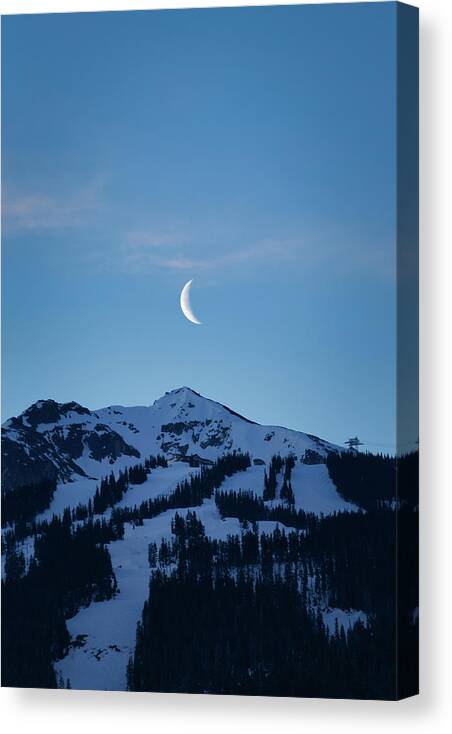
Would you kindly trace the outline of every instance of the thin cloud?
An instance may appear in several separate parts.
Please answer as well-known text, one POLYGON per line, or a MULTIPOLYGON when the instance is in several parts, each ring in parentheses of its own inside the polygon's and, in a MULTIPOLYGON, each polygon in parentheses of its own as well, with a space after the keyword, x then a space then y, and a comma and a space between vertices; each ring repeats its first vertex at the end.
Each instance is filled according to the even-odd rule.
POLYGON ((64 196, 35 192, 18 193, 10 194, 7 190, 2 206, 3 225, 6 232, 30 232, 38 230, 52 230, 76 228, 86 224, 87 217, 98 210, 101 204, 101 196, 104 185, 104 178, 98 177, 74 193, 64 196))
MULTIPOLYGON (((129 237, 127 245, 121 248, 123 263, 126 267, 136 270, 151 268, 159 268, 177 271, 207 271, 246 263, 271 262, 277 262, 293 256, 300 243, 288 242, 262 241, 253 246, 234 249, 216 254, 197 257, 184 253, 181 249, 182 238, 174 236, 148 233, 146 237, 129 237), (168 250, 177 250, 177 252, 168 252, 168 250)), ((192 241, 185 239, 185 249, 193 249, 192 241)))
MULTIPOLYGON (((371 274, 386 280, 394 277, 394 251, 388 243, 364 241, 358 233, 330 232, 311 232, 289 238, 261 239, 249 245, 236 244, 227 249, 224 244, 212 244, 209 248, 204 231, 199 237, 180 229, 132 229, 122 235, 120 225, 111 237, 111 228, 115 219, 115 212, 110 209, 110 217, 104 217, 107 228, 99 239, 98 227, 95 242, 91 241, 89 249, 79 248, 78 257, 88 259, 91 267, 120 269, 133 273, 158 269, 182 273, 214 271, 249 265, 277 266, 283 263, 302 263, 305 271, 322 268, 344 275, 356 273, 371 274)), ((99 212, 108 213, 108 201, 104 201, 105 177, 98 176, 76 191, 65 196, 43 193, 35 191, 11 195, 6 191, 3 203, 3 227, 5 233, 28 233, 52 230, 66 230, 92 227, 99 212)))
POLYGON ((153 232, 138 230, 130 232, 127 236, 127 243, 126 247, 133 250, 138 250, 150 248, 160 248, 173 247, 177 244, 179 245, 186 241, 186 238, 182 238, 171 232, 153 232))

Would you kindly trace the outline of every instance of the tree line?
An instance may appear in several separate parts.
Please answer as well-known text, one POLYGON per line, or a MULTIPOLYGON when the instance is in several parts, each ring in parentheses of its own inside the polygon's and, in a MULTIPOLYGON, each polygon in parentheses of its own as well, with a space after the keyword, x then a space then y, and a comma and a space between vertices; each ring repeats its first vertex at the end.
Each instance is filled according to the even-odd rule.
MULTIPOLYGON (((125 522, 140 523, 166 510, 196 507, 213 496, 222 517, 237 517, 242 524, 242 533, 221 541, 206 537, 205 529, 193 510, 184 517, 177 512, 172 522, 172 538, 149 546, 149 562, 152 570, 150 592, 138 630, 135 654, 128 667, 128 686, 134 690, 200 691, 250 694, 392 698, 395 684, 394 650, 398 646, 406 691, 414 690, 417 661, 417 623, 412 614, 417 603, 417 454, 399 458, 398 498, 403 500, 395 513, 390 505, 394 483, 390 457, 358 458, 345 452, 327 465, 332 477, 344 497, 366 509, 366 513, 339 513, 325 518, 295 510, 287 495, 285 504, 273 507, 253 493, 220 491, 225 478, 252 465, 248 454, 236 453, 224 456, 178 484, 175 490, 131 508, 116 508, 113 500, 131 484, 144 482, 159 460, 157 456, 114 477, 104 478, 98 488, 98 499, 65 511, 61 517, 37 523, 31 514, 18 513, 13 527, 2 535, 6 571, 2 585, 2 679, 3 685, 53 687, 57 685, 52 663, 67 652, 70 642, 64 618, 94 599, 110 598, 117 587, 106 544, 123 537, 125 522), (367 624, 329 634, 318 612, 320 608, 362 609, 368 616, 367 624), (259 533, 258 521, 275 520, 286 526, 271 533, 259 533), (30 534, 35 549, 29 561, 20 550, 20 542, 30 534), (109 517, 95 517, 103 506, 113 508, 109 517), (405 541, 398 549, 396 537, 405 541), (345 480, 350 466, 350 483, 345 480)), ((283 471, 280 496, 290 485, 294 458, 273 457, 265 476, 264 491, 277 494, 278 479, 283 471)))
MULTIPOLYGON (((394 560, 384 541, 392 535, 389 510, 384 510, 373 522, 386 537, 382 540, 377 529, 368 534, 366 525, 350 544, 352 528, 344 525, 324 550, 321 543, 334 522, 343 517, 319 519, 312 539, 304 532, 277 530, 270 534, 259 533, 256 526, 245 529, 240 536, 231 536, 224 542, 207 538, 204 527, 193 511, 184 518, 177 514, 172 525, 173 539, 150 549, 152 572, 149 593, 137 631, 135 652, 127 667, 129 690, 147 691, 226 693, 256 695, 379 698, 395 698, 396 692, 394 601, 394 560), (367 625, 359 623, 347 631, 337 625, 334 634, 329 633, 320 614, 321 605, 363 609, 368 611, 367 625), (384 567, 378 577, 373 574, 379 563, 384 567)), ((367 515, 357 515, 358 522, 365 522, 367 515)), ((410 633, 416 635, 414 621, 410 633)))
POLYGON ((291 484, 291 476, 292 470, 295 465, 295 458, 292 454, 284 458, 279 455, 275 455, 270 459, 269 469, 264 474, 264 482, 263 499, 266 501, 277 499, 277 488, 278 476, 284 467, 283 481, 279 495, 281 499, 285 500, 291 505, 295 504, 295 499, 291 484))
MULTIPOLYGON (((109 518, 95 518, 95 501, 65 509, 62 515, 43 521, 30 520, 16 521, 13 527, 2 533, 2 552, 5 557, 5 572, 2 582, 2 684, 6 686, 29 687, 58 687, 52 662, 67 654, 70 639, 64 618, 74 615, 79 608, 92 602, 110 598, 116 592, 116 582, 106 544, 124 537, 124 521, 142 522, 144 517, 152 517, 170 507, 193 503, 198 505, 218 487, 227 476, 250 465, 249 455, 235 453, 221 458, 211 467, 201 469, 200 473, 177 485, 173 493, 149 502, 129 513, 114 508, 109 518), (28 562, 20 546, 26 537, 33 542, 34 550, 28 562)), ((164 457, 151 457, 142 465, 138 465, 120 473, 117 478, 111 477, 102 480, 99 489, 103 486, 103 503, 109 492, 118 493, 118 486, 124 491, 129 484, 142 481, 145 474, 158 466, 167 466, 164 457)))
POLYGON ((348 501, 352 502, 367 510, 380 506, 385 503, 390 503, 394 500, 407 504, 412 508, 418 505, 419 452, 417 451, 396 457, 380 454, 362 453, 354 451, 346 451, 337 453, 330 452, 327 457, 326 463, 331 478, 342 497, 348 501))
POLYGON ((2 685, 16 687, 36 687, 53 688, 58 686, 52 662, 67 654, 70 641, 65 619, 90 602, 111 598, 116 589, 116 581, 112 567, 110 555, 104 544, 108 538, 107 528, 100 522, 74 526, 70 514, 67 510, 62 518, 54 517, 35 539, 33 555, 27 564, 23 552, 17 550, 13 535, 9 534, 5 541, 5 572, 2 584, 2 685))
POLYGON ((48 479, 40 482, 24 486, 21 486, 7 492, 2 492, 1 498, 2 506, 2 528, 14 522, 25 524, 37 514, 48 508, 53 498, 57 483, 55 479, 48 479))
POLYGON ((308 529, 311 523, 315 521, 316 515, 301 510, 297 510, 292 506, 278 505, 270 506, 261 498, 251 491, 227 491, 217 490, 214 497, 217 507, 222 517, 237 517, 242 523, 269 520, 277 521, 288 527, 299 529, 308 529))
POLYGON ((102 479, 100 485, 96 490, 93 501, 93 510, 95 514, 103 514, 108 507, 112 507, 119 502, 123 497, 130 485, 138 485, 146 482, 152 470, 158 467, 167 468, 168 464, 166 458, 162 455, 148 457, 144 463, 134 465, 119 471, 117 477, 112 471, 108 477, 102 479))
POLYGON ((232 454, 228 454, 216 460, 212 466, 202 466, 199 472, 178 483, 174 491, 166 495, 161 495, 155 498, 143 501, 139 506, 129 507, 114 507, 112 511, 112 518, 119 522, 131 522, 141 525, 144 519, 150 519, 170 509, 185 508, 199 506, 206 498, 211 498, 215 490, 221 486, 227 476, 230 476, 236 472, 246 470, 251 464, 250 455, 237 452, 232 454))

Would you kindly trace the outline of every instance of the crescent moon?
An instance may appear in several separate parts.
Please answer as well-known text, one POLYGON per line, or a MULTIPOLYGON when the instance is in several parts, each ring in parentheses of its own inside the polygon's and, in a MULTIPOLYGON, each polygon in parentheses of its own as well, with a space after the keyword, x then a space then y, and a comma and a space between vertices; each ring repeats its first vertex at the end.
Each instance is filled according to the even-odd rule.
POLYGON ((200 325, 202 322, 197 319, 192 310, 190 304, 190 291, 193 280, 191 278, 184 286, 181 292, 180 299, 180 303, 181 309, 185 317, 190 321, 195 324, 200 325))

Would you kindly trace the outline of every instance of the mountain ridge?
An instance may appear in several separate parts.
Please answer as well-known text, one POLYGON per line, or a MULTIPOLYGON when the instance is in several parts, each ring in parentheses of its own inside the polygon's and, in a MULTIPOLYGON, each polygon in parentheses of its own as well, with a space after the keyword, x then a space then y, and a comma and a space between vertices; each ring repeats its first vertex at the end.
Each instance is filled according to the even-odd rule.
POLYGON ((99 478, 112 470, 117 471, 151 455, 161 453, 169 460, 187 460, 194 455, 207 461, 213 461, 228 452, 247 451, 253 459, 267 463, 274 454, 285 456, 292 454, 301 460, 307 457, 324 461, 329 451, 339 451, 339 447, 316 436, 284 427, 260 424, 238 413, 224 404, 202 395, 186 385, 167 392, 148 406, 130 406, 112 405, 92 411, 74 401, 63 403, 50 399, 36 401, 18 416, 8 419, 2 426, 2 491, 11 491, 14 487, 35 483, 47 478, 67 483, 78 477, 99 478))

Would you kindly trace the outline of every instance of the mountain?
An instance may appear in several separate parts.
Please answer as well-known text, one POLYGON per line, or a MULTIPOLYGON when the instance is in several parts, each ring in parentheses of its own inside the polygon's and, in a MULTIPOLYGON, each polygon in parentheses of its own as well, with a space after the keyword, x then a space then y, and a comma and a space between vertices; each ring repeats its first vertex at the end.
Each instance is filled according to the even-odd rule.
POLYGON ((58 403, 52 400, 41 400, 33 404, 19 416, 7 420, 2 426, 2 486, 4 492, 48 479, 66 483, 82 477, 98 479, 109 473, 137 463, 151 455, 163 454, 168 461, 210 463, 226 453, 237 451, 249 452, 255 464, 268 463, 273 455, 279 454, 283 457, 290 454, 304 463, 323 462, 329 451, 337 451, 338 447, 313 435, 275 426, 264 426, 240 415, 226 406, 205 397, 186 386, 166 393, 152 405, 134 407, 112 406, 93 411, 74 402, 58 403))
MULTIPOLYGON (((286 694, 286 678, 280 679, 281 649, 288 660, 300 643, 300 629, 309 644, 299 661, 293 694, 312 695, 312 673, 322 659, 325 663, 318 690, 337 695, 361 695, 362 668, 369 659, 375 660, 375 686, 365 689, 366 697, 381 697, 391 676, 389 663, 394 645, 387 628, 388 601, 395 587, 393 580, 394 515, 395 463, 391 458, 346 451, 316 436, 281 427, 261 425, 185 386, 167 393, 150 406, 132 407, 113 406, 93 411, 74 402, 39 401, 3 424, 2 505, 4 564, 3 609, 7 609, 4 638, 13 642, 2 652, 2 685, 52 687, 66 685, 81 689, 118 690, 166 690, 286 694), (340 673, 351 660, 356 667, 356 683, 342 691, 340 673), (243 667, 241 678, 222 682, 238 664, 243 667), (259 639, 272 642, 267 649, 251 641, 257 629, 259 639), (272 686, 259 670, 272 670, 272 686), (155 682, 153 676, 163 669, 167 677, 155 682), (249 586, 253 578, 261 581, 255 589, 249 586), (376 613, 383 622, 372 627, 376 613), (158 651, 148 661, 146 650, 158 651), (148 623, 149 613, 157 624, 148 623)), ((418 607, 415 582, 406 600, 409 615, 418 607)), ((405 522, 416 523, 416 514, 407 508, 405 522)), ((407 565, 415 578, 416 561, 415 554, 407 565)))

